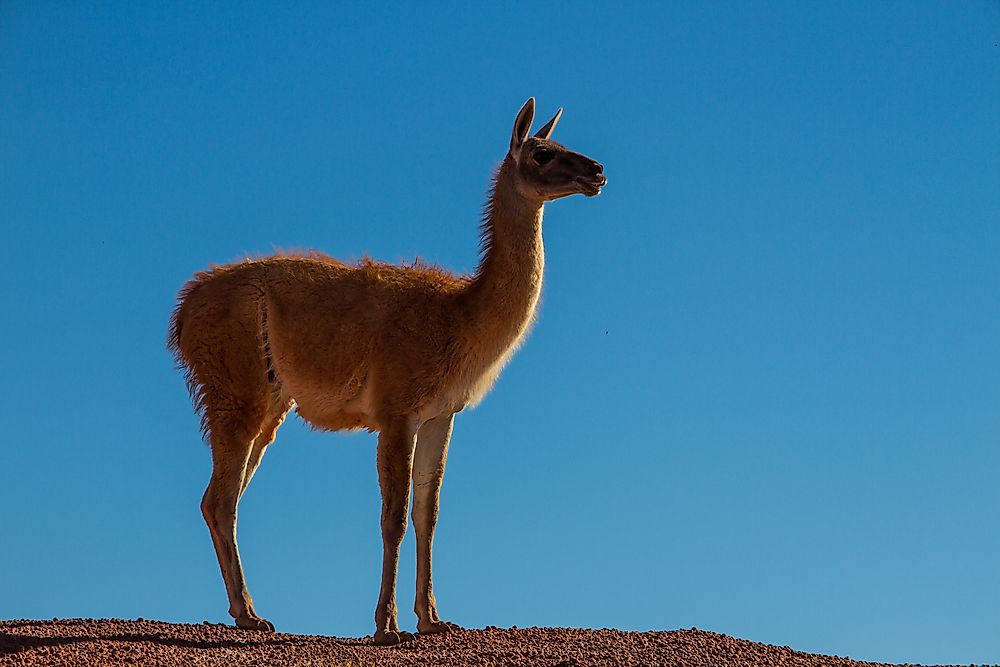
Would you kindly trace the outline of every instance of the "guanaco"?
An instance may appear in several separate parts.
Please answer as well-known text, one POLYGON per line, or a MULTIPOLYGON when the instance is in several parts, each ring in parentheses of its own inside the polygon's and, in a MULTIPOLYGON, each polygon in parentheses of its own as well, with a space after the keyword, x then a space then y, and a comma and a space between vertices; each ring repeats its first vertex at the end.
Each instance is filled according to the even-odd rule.
POLYGON ((439 619, 432 587, 432 542, 439 506, 439 495, 455 413, 481 401, 529 329, 538 304, 543 274, 542 220, 544 203, 573 194, 598 195, 606 181, 601 164, 550 140, 562 109, 533 136, 529 136, 536 106, 531 97, 517 114, 507 155, 495 173, 482 224, 482 259, 474 275, 460 276, 423 264, 396 266, 366 259, 351 265, 320 254, 281 254, 214 267, 199 273, 182 288, 170 324, 168 346, 182 369, 212 455, 213 473, 200 506, 213 541, 229 599, 229 611, 239 628, 273 631, 274 625, 257 614, 246 584, 236 540, 238 503, 291 407, 313 427, 330 431, 364 428, 377 433, 377 465, 382 504, 383 566, 375 619, 375 644, 390 645, 414 638, 398 626, 395 587, 400 546, 405 532, 412 483, 417 559, 415 608, 418 633, 440 633, 459 627, 439 619))

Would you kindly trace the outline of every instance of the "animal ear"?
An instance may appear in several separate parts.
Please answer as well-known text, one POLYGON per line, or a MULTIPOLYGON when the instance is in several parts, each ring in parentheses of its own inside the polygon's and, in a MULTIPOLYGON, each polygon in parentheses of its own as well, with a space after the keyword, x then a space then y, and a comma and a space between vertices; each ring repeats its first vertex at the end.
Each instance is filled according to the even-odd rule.
POLYGON ((543 139, 549 139, 564 110, 560 107, 551 120, 542 127, 535 135, 535 137, 543 139))
POLYGON ((528 137, 533 120, 535 107, 535 101, 532 96, 525 103, 517 115, 514 125, 510 147, 510 152, 513 156, 519 147, 528 137))

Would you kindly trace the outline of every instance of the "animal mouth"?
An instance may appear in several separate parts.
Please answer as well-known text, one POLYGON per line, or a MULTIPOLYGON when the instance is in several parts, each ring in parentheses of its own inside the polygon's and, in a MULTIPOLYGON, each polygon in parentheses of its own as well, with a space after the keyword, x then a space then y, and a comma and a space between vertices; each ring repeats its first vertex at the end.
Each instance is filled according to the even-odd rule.
POLYGON ((600 193, 601 189, 608 182, 603 173, 592 177, 578 177, 574 179, 575 183, 579 186, 583 194, 588 197, 596 196, 600 193))

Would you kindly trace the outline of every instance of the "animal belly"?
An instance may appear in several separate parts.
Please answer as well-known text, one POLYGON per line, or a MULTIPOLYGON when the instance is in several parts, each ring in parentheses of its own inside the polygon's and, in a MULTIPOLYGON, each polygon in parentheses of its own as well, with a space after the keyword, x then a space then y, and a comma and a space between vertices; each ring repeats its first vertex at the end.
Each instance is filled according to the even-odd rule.
POLYGON ((374 432, 379 429, 369 415, 344 410, 334 411, 326 410, 314 411, 308 406, 298 404, 296 411, 303 419, 316 428, 332 431, 366 429, 374 432))
POLYGON ((303 419, 316 428, 333 431, 366 428, 370 430, 378 430, 378 426, 372 414, 368 401, 367 382, 362 378, 355 376, 344 382, 317 384, 298 378, 281 378, 283 390, 293 398, 297 405, 296 411, 303 419))

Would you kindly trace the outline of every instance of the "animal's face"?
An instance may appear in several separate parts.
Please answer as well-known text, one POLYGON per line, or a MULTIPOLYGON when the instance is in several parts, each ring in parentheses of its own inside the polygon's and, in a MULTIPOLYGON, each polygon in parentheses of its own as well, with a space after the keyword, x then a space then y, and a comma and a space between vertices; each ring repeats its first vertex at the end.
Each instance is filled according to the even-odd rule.
POLYGON ((530 98, 520 111, 514 125, 509 156, 514 161, 519 191, 529 198, 547 201, 578 193, 591 197, 598 194, 607 181, 603 173, 603 165, 579 153, 574 152, 549 138, 562 113, 561 108, 552 119, 533 136, 529 136, 534 113, 534 99, 530 98))

